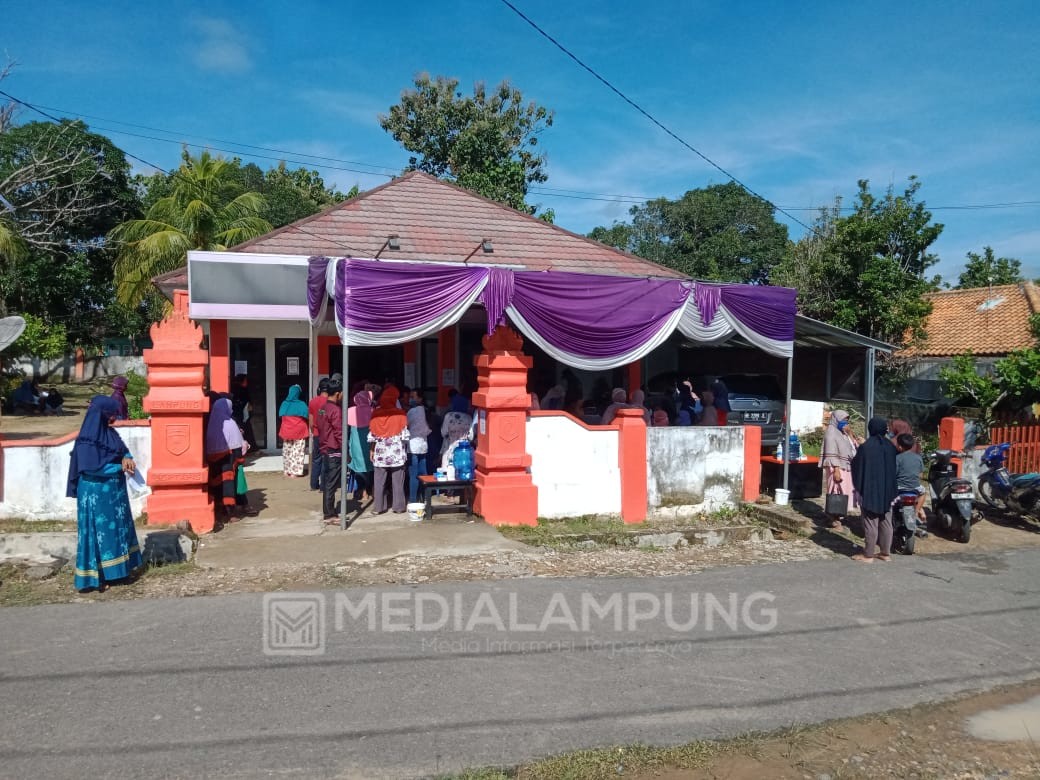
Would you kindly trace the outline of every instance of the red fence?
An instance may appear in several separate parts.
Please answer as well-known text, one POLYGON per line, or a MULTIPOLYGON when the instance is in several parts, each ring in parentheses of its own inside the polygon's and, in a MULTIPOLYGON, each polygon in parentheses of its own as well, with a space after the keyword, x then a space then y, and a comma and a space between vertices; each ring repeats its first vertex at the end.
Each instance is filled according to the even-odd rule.
POLYGON ((994 427, 990 429, 990 442, 995 443, 1010 442, 1012 446, 1009 455, 1007 467, 1012 473, 1023 473, 1040 471, 1040 422, 1033 422, 1025 425, 1003 426, 994 427))

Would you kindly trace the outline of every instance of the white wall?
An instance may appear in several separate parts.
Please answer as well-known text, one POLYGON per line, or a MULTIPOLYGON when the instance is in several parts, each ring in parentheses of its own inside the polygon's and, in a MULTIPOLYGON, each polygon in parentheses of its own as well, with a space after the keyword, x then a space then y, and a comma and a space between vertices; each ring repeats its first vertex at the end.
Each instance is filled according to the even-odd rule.
MULTIPOLYGON (((56 384, 76 382, 74 355, 65 357, 51 360, 40 360, 18 359, 15 363, 15 367, 29 377, 39 376, 41 384, 56 384)), ((89 381, 99 377, 123 375, 133 372, 143 376, 146 372, 142 356, 109 356, 105 357, 87 356, 84 360, 84 380, 89 381)))
POLYGON ((660 507, 680 507, 691 513, 715 511, 724 507, 738 507, 742 501, 744 470, 744 430, 742 426, 713 427, 690 426, 648 427, 647 454, 648 506, 651 511, 660 507))
MULTIPOLYGON (((0 504, 0 517, 33 520, 76 520, 76 499, 66 497, 68 471, 73 440, 56 446, 3 446, 3 500, 0 504)), ((118 432, 134 457, 136 465, 146 476, 151 464, 151 429, 148 425, 118 426, 118 432)), ((131 507, 136 517, 145 510, 145 498, 131 498, 131 507)))
POLYGON ((807 433, 823 427, 824 403, 820 402, 791 399, 791 430, 798 433, 807 433))
POLYGON ((532 457, 531 474, 538 491, 538 516, 550 518, 577 516, 592 514, 619 514, 621 510, 621 482, 618 452, 619 430, 588 430, 566 414, 546 416, 532 416, 528 418, 526 430, 527 453, 532 457))

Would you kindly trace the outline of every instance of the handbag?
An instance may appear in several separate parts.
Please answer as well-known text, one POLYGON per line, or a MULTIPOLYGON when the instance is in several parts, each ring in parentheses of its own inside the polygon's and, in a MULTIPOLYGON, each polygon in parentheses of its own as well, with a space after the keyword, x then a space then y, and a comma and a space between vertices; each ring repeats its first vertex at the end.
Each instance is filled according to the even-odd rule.
POLYGON ((843 493, 827 493, 825 501, 825 511, 828 515, 837 516, 843 516, 847 514, 849 496, 843 493))
POLYGON ((245 495, 248 491, 248 487, 245 475, 244 466, 240 465, 236 471, 236 495, 245 495))

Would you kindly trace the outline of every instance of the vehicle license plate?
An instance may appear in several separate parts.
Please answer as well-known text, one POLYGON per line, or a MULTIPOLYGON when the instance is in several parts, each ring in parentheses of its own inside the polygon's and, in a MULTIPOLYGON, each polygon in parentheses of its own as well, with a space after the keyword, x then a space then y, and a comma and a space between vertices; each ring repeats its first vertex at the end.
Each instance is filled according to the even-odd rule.
POLYGON ((746 422, 763 423, 768 422, 770 416, 768 412, 745 412, 742 419, 746 422))

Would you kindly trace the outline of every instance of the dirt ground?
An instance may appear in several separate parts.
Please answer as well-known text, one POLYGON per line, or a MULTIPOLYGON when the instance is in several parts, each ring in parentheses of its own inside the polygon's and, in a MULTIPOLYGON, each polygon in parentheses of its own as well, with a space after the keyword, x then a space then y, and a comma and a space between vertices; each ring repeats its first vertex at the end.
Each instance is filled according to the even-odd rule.
MULTIPOLYGON (((111 388, 107 380, 81 384, 62 384, 54 385, 65 399, 63 416, 42 415, 4 414, 0 419, 0 438, 11 440, 42 438, 51 438, 78 431, 90 400, 96 394, 111 394, 111 388)), ((49 388, 50 384, 43 384, 40 389, 49 388)))
POLYGON ((1031 700, 1033 722, 1040 716, 1040 680, 1032 682, 909 709, 801 728, 793 728, 776 735, 740 741, 712 758, 707 765, 694 769, 657 769, 624 776, 647 780, 654 777, 663 780, 759 780, 766 777, 778 780, 826 780, 880 778, 906 778, 962 780, 1040 777, 1040 745, 1035 741, 995 741, 976 738, 968 732, 969 717, 1031 700))

